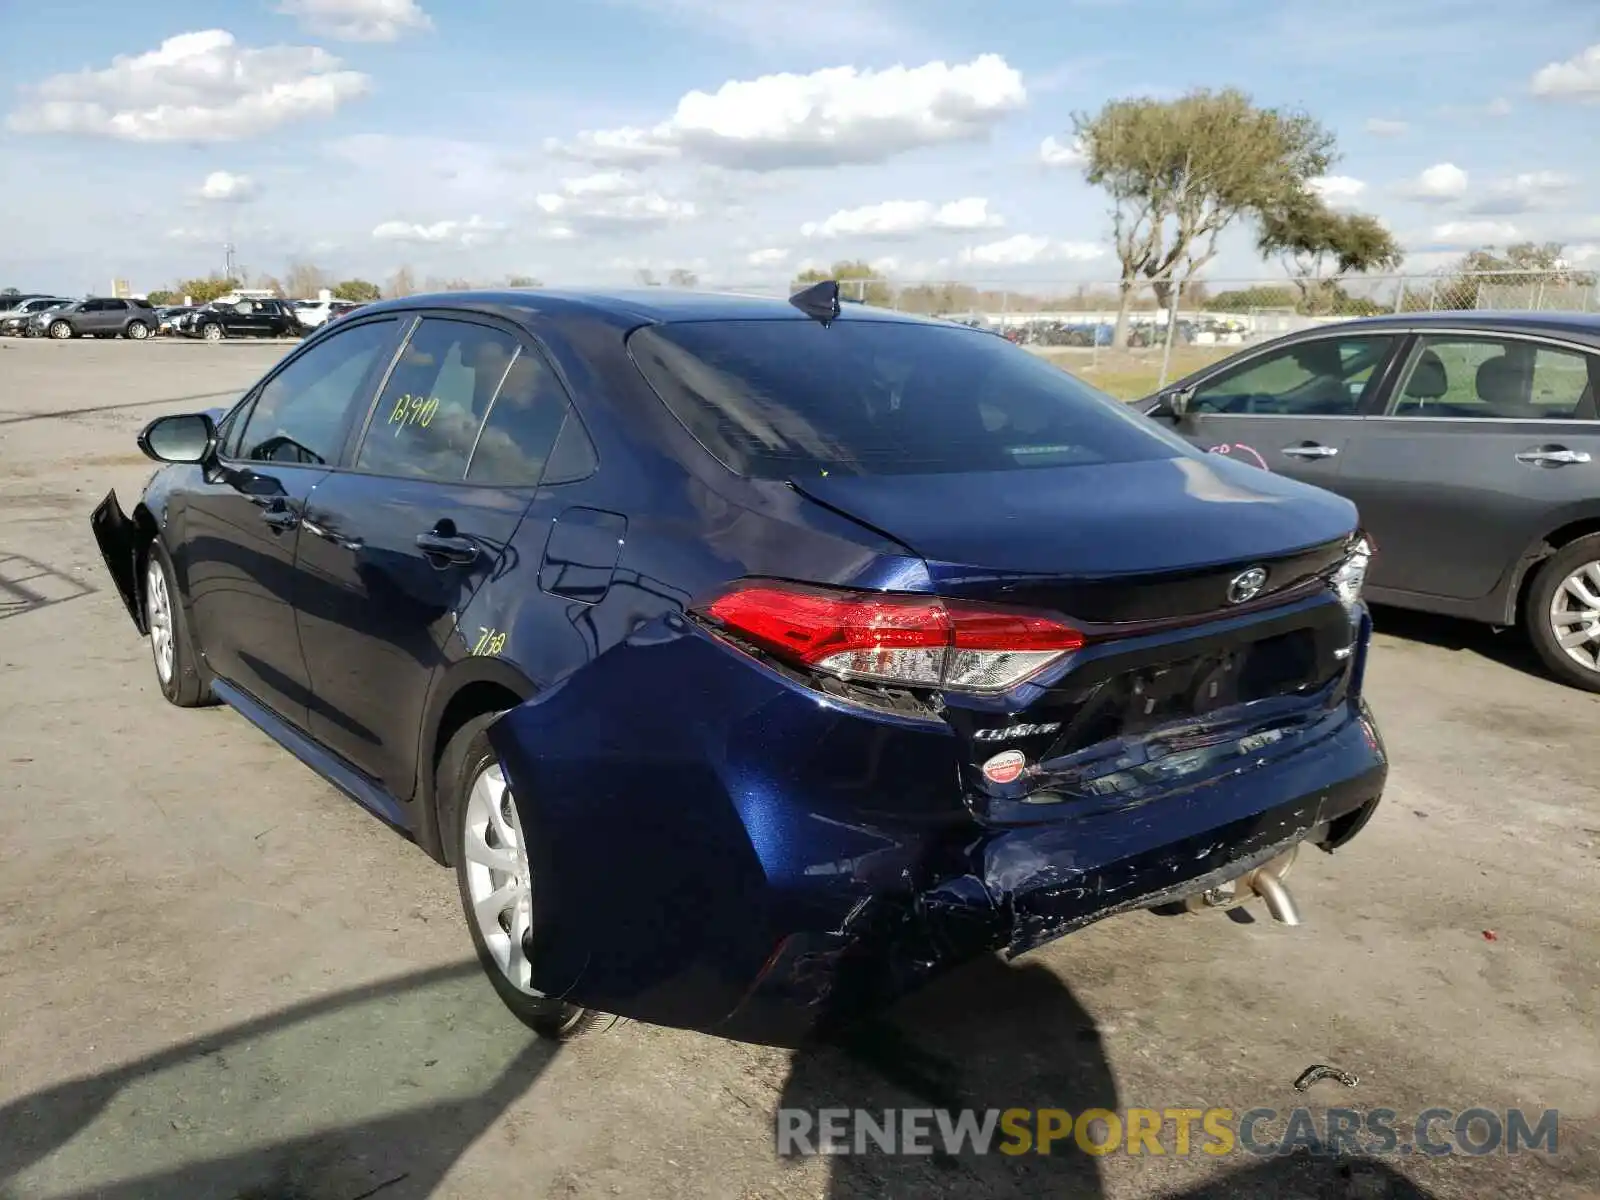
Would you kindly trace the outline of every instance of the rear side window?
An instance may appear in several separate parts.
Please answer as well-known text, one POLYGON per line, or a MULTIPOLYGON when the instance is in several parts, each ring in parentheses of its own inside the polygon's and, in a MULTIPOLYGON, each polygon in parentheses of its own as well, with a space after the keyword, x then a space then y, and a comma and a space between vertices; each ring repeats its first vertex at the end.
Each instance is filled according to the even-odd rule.
POLYGON ((665 404, 706 449, 737 474, 772 479, 819 474, 883 475, 978 472, 1171 458, 1186 453, 1186 446, 1121 404, 1034 355, 992 335, 955 326, 844 319, 828 327, 809 320, 694 322, 643 327, 628 339, 634 361, 665 404))
POLYGON ((563 388, 543 356, 524 347, 507 370, 475 448, 466 477, 468 482, 487 485, 538 486, 570 408, 563 388))
POLYGON ((355 462, 355 469, 380 474, 456 482, 463 479, 485 416, 520 347, 514 337, 493 327, 457 320, 424 318, 404 349, 373 414, 355 462))

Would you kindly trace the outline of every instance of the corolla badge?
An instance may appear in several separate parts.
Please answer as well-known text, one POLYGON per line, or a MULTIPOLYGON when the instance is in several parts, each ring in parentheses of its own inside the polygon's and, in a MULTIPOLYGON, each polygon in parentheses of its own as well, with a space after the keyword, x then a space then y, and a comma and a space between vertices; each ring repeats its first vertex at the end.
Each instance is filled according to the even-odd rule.
POLYGON ((1226 599, 1231 604, 1240 604, 1248 602, 1260 594, 1267 582, 1267 572, 1265 568, 1257 566, 1244 571, 1229 581, 1226 599))

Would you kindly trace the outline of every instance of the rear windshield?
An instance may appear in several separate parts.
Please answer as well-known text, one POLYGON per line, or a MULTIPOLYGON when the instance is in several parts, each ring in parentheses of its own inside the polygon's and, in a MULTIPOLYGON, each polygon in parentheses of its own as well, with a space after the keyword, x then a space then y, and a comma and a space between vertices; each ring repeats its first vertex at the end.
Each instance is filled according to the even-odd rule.
POLYGON ((1032 353, 990 334, 959 327, 843 318, 826 328, 816 321, 762 320, 679 323, 642 327, 628 341, 634 361, 672 413, 723 465, 746 477, 776 479, 821 474, 889 475, 996 471, 1172 458, 1186 451, 1154 423, 1032 353))

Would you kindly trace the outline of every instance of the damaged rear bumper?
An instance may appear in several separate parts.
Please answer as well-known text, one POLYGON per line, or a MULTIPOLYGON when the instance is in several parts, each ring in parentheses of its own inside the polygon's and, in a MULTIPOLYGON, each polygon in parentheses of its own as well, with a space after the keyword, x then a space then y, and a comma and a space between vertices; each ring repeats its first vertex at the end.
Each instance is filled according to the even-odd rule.
POLYGON ((869 1014, 952 967, 988 952, 1019 954, 1106 916, 1183 897, 1235 876, 1306 840, 1332 850, 1355 834, 1381 798, 1387 771, 1381 742, 1358 698, 1340 701, 1299 749, 1252 768, 1134 804, 1062 805, 1031 824, 979 822, 964 802, 958 747, 944 722, 888 718, 836 705, 696 633, 657 626, 612 649, 562 684, 507 714, 489 730, 527 831, 535 884, 531 957, 538 990, 602 1011, 754 1041, 791 1044, 814 1029, 869 1014))

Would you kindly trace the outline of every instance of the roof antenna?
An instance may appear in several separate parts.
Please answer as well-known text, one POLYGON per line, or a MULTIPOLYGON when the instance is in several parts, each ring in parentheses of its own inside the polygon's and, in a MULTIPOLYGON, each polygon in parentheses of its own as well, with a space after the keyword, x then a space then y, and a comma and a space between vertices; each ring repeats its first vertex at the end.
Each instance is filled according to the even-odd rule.
POLYGON ((841 314, 838 282, 834 280, 824 280, 807 287, 790 297, 789 303, 807 316, 818 321, 826 328, 841 314))

